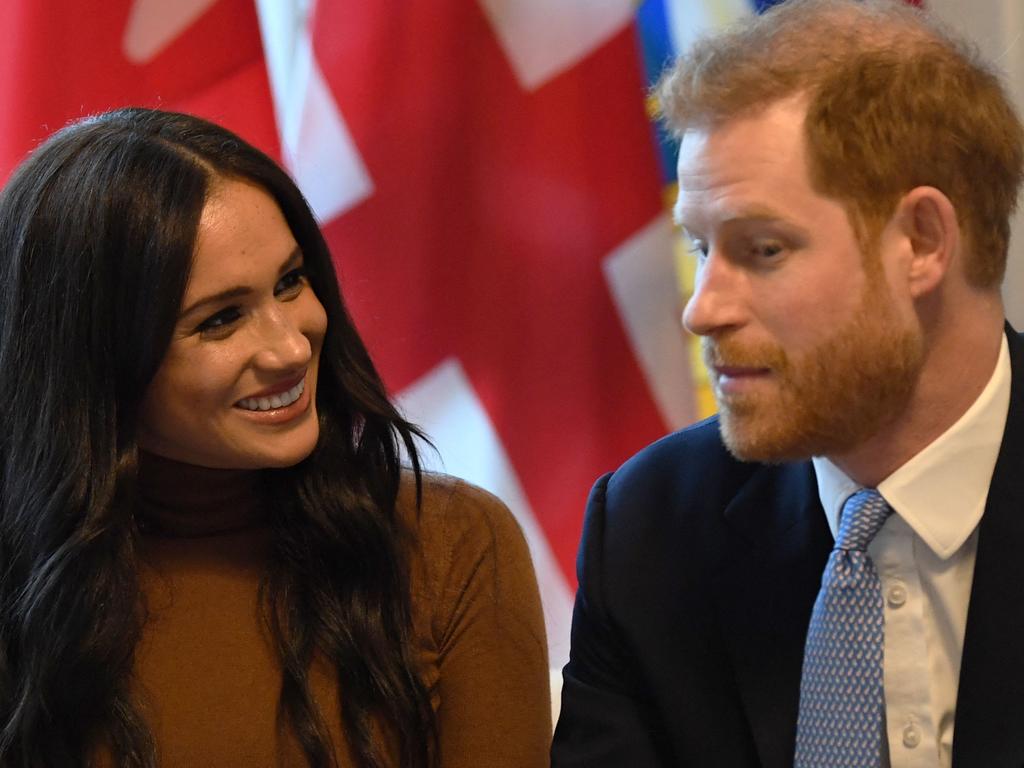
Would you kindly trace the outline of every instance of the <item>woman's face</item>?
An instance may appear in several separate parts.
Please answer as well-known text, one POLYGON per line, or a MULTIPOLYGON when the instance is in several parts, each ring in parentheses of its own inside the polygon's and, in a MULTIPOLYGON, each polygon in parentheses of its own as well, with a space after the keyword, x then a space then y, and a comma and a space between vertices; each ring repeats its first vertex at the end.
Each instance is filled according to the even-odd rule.
POLYGON ((303 256, 276 202, 261 188, 244 182, 225 180, 215 182, 201 217, 191 274, 170 347, 147 392, 142 405, 139 444, 143 450, 185 463, 217 468, 253 469, 294 465, 312 453, 319 435, 315 398, 319 358, 327 323, 325 311, 308 283, 303 270, 303 256))

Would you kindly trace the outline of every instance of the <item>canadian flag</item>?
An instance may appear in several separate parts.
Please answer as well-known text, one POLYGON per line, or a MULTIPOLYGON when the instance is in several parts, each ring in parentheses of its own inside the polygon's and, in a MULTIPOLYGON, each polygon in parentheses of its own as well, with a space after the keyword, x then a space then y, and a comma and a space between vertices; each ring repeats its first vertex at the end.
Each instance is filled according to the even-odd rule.
POLYGON ((687 354, 678 322, 680 301, 673 263, 672 236, 663 205, 630 0, 407 0, 401 3, 322 0, 313 8, 282 12, 279 1, 258 2, 284 157, 321 219, 351 310, 388 384, 410 417, 425 427, 440 451, 436 466, 489 488, 510 505, 528 535, 544 598, 553 666, 565 661, 574 578, 573 566, 585 496, 596 475, 615 467, 637 448, 694 417, 687 354))
MULTIPOLYGON (((485 486, 507 501, 528 535, 545 602, 553 667, 566 660, 574 558, 585 496, 592 481, 645 443, 695 418, 688 351, 678 326, 679 298, 672 243, 647 116, 632 0, 113 0, 93 4, 76 0, 6 0, 0 7, 5 44, 0 50, 0 179, 41 139, 72 118, 131 103, 198 113, 233 129, 286 164, 315 209, 332 248, 345 295, 391 391, 411 418, 427 428, 439 450, 431 464, 485 486)), ((1017 0, 930 0, 929 7, 1000 56, 1015 97, 1021 98, 1022 48, 1013 44, 1024 20, 1017 0)), ((639 16, 665 28, 653 34, 678 51, 696 31, 769 6, 773 0, 645 0, 639 16)), ((1007 295, 1011 318, 1024 309, 1016 274, 1024 261, 1011 255, 1007 295)), ((655 55, 655 70, 672 50, 655 55)))
POLYGON ((34 145, 73 118, 124 105, 156 106, 199 114, 215 119, 275 156, 280 152, 253 0, 106 0, 102 3, 73 0, 8 0, 0 4, 0 29, 4 29, 4 45, 0 47, 0 64, 5 75, 0 80, 0 180, 4 178, 34 145))
POLYGON ((331 246, 346 299, 383 375, 408 416, 425 427, 439 449, 432 465, 489 488, 508 503, 527 533, 542 588, 554 667, 566 660, 575 557, 585 497, 593 480, 648 442, 694 418, 687 349, 678 321, 681 302, 653 135, 645 110, 645 86, 630 0, 257 0, 109 0, 104 2, 9 0, 0 6, 0 23, 8 42, 0 51, 0 173, 4 176, 42 138, 72 118, 118 106, 139 104, 193 112, 223 123, 285 163, 310 201, 331 246))

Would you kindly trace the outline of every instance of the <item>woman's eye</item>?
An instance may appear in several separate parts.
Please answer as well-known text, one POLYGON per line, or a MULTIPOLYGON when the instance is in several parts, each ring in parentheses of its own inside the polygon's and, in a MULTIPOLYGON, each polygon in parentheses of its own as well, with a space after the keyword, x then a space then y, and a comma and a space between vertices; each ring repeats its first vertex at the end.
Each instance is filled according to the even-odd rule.
POLYGON ((306 283, 306 274, 304 268, 300 267, 292 270, 283 275, 275 286, 275 295, 293 295, 298 293, 306 283))
POLYGON ((693 239, 689 240, 689 251, 699 259, 708 255, 708 246, 704 241, 693 239))
POLYGON ((217 312, 203 321, 196 327, 196 331, 207 336, 225 334, 230 328, 241 316, 240 310, 236 307, 228 307, 217 312))

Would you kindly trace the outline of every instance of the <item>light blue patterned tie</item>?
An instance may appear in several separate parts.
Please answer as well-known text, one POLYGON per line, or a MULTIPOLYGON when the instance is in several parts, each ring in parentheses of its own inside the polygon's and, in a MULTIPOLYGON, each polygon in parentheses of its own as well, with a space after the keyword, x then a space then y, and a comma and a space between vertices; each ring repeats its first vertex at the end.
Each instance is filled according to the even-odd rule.
POLYGON ((884 727, 883 668, 884 618, 880 579, 865 549, 893 510, 875 489, 864 489, 851 496, 844 505, 836 542, 825 569, 821 589, 815 603, 807 635, 801 683, 794 768, 875 768, 880 765, 884 727))

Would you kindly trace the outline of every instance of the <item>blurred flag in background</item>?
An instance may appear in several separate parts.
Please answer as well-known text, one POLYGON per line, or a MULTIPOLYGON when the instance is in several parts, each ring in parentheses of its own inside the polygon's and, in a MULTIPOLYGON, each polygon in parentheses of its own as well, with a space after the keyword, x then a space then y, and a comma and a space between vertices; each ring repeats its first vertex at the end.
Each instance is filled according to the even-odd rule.
POLYGON ((0 4, 0 29, 4 30, 4 44, 0 49, 0 176, 1 181, 35 144, 71 119, 119 106, 138 104, 211 115, 273 155, 278 155, 278 141, 253 0, 45 0, 6 0, 0 4))
POLYGON ((261 0, 259 8, 284 158, 315 206, 335 256, 350 308, 387 382, 409 416, 426 428, 440 451, 435 465, 486 487, 508 502, 527 533, 542 589, 554 664, 565 660, 574 580, 573 565, 584 501, 592 481, 646 443, 695 418, 687 352, 677 320, 681 304, 672 253, 672 231, 662 203, 662 180, 644 104, 645 91, 631 0, 416 0, 369 3, 359 0, 321 0, 313 7, 261 0))
MULTIPOLYGON (((122 105, 139 104, 195 112, 228 126, 287 165, 310 201, 334 253, 345 297, 387 383, 411 419, 426 427, 439 449, 431 464, 488 488, 508 502, 528 535, 541 583, 554 667, 567 658, 574 561, 585 497, 593 480, 657 437, 711 409, 678 319, 691 271, 671 229, 665 202, 673 197, 674 151, 651 125, 646 90, 665 64, 699 33, 771 4, 752 0, 498 0, 48 0, 7 0, 0 8, 7 43, 0 51, 0 179, 42 138, 72 118, 122 105)), ((929 5, 971 33, 1015 76, 1024 71, 1016 38, 1024 23, 1017 0, 930 0, 929 5)))

